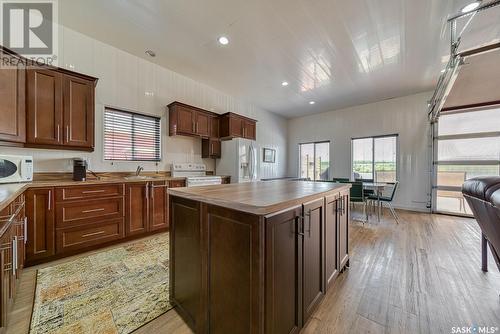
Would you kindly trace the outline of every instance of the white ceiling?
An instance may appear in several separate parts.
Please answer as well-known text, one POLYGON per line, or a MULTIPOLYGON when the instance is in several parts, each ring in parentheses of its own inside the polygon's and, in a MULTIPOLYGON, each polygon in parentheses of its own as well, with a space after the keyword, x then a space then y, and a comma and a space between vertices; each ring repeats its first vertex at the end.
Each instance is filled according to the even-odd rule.
POLYGON ((59 0, 60 21, 63 25, 146 59, 144 51, 150 49, 157 53, 154 62, 225 92, 244 99, 264 109, 290 117, 338 109, 433 89, 448 54, 449 35, 446 23, 447 16, 454 13, 471 0, 214 0, 59 0), (217 43, 217 38, 222 35, 228 36, 230 45, 223 47, 217 43), (290 83, 288 87, 280 86, 284 79, 290 83), (308 105, 311 100, 317 101, 315 105, 308 105))

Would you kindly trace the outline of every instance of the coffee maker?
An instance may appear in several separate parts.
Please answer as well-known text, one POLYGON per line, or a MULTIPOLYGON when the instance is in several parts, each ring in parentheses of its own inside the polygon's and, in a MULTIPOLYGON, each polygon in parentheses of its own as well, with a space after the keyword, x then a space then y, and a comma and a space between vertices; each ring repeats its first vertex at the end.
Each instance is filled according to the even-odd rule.
POLYGON ((85 159, 79 158, 75 158, 73 161, 73 180, 76 181, 86 181, 87 167, 87 162, 85 159))

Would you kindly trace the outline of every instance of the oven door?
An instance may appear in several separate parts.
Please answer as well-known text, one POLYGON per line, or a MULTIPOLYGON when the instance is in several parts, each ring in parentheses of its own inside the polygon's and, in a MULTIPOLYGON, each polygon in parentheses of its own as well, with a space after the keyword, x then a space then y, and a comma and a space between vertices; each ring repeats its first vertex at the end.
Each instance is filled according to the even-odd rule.
POLYGON ((21 159, 13 158, 15 157, 10 157, 0 156, 0 183, 17 182, 21 181, 21 170, 20 172, 21 159))

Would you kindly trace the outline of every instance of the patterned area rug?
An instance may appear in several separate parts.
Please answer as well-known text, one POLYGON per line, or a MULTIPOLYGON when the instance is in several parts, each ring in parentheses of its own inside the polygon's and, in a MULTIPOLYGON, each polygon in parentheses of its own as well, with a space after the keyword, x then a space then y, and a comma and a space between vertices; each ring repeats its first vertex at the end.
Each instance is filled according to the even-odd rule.
POLYGON ((150 321, 172 308, 168 301, 168 250, 169 244, 168 234, 116 248, 58 265, 38 270, 37 281, 30 333, 130 333, 150 321))

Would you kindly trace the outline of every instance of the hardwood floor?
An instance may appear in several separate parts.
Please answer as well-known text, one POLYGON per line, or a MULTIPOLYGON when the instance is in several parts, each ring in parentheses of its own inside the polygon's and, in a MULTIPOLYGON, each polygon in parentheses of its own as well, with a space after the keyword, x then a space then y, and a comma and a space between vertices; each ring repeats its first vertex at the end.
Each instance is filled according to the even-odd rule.
MULTIPOLYGON (((382 216, 382 221, 378 223, 375 216, 371 217, 370 223, 363 225, 357 222, 351 222, 350 239, 351 255, 350 268, 340 276, 302 332, 305 333, 452 333, 452 327, 484 326, 500 328, 500 275, 490 255, 490 272, 484 274, 480 269, 480 231, 474 220, 448 216, 398 211, 401 219, 398 226, 387 212, 382 216)), ((27 333, 30 321, 33 293, 35 286, 35 274, 37 267, 24 270, 18 295, 9 322, 7 333, 27 333)), ((139 329, 134 333, 191 333, 175 311, 170 311, 139 329)))

